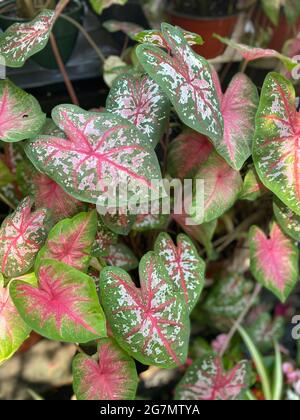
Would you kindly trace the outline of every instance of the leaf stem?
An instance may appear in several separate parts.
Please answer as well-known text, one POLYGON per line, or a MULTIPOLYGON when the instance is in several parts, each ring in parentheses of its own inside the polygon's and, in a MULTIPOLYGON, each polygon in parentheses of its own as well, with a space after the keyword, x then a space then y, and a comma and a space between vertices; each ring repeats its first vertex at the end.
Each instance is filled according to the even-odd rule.
POLYGON ((55 11, 55 20, 57 20, 63 11, 67 6, 69 4, 70 0, 60 0, 57 5, 55 11))
POLYGON ((16 206, 8 199, 0 192, 0 201, 4 202, 7 206, 14 210, 16 209, 16 206))
POLYGON ((280 401, 282 396, 283 388, 283 379, 282 364, 282 360, 280 348, 278 342, 275 342, 274 346, 275 350, 275 358, 274 377, 273 401, 280 401))

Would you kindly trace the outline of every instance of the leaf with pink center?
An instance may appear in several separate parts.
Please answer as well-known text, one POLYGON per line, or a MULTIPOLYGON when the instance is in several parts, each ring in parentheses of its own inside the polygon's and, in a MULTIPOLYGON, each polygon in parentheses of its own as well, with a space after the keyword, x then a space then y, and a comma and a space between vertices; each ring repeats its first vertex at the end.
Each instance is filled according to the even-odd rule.
MULTIPOLYGON (((108 187, 113 189, 120 185, 127 185, 127 201, 134 195, 140 194, 146 202, 151 199, 151 193, 157 190, 154 180, 160 181, 161 173, 156 155, 147 145, 148 141, 134 126, 117 116, 107 113, 99 113, 87 112, 78 107, 71 105, 63 105, 55 108, 52 113, 53 120, 58 126, 67 135, 67 139, 50 136, 39 136, 34 140, 26 143, 25 150, 29 158, 39 171, 43 172, 60 185, 63 189, 74 197, 85 202, 96 203, 100 206, 108 206, 108 196, 110 199, 114 191, 107 191, 108 187)), ((126 206, 127 202, 121 203, 117 200, 116 204, 126 206)))
POLYGON ((194 176, 201 165, 206 161, 213 150, 213 147, 207 137, 192 130, 189 129, 184 131, 170 143, 168 154, 168 172, 173 178, 188 179, 194 176))
POLYGON ((247 361, 242 361, 235 366, 232 370, 225 372, 222 365, 222 361, 219 357, 211 356, 204 356, 193 363, 188 369, 184 377, 176 388, 175 400, 208 400, 212 401, 217 400, 237 400, 242 399, 245 392, 249 388, 251 374, 249 365, 247 361))
POLYGON ((182 234, 177 236, 177 247, 174 243, 170 236, 165 233, 161 233, 157 239, 155 245, 155 251, 160 257, 173 283, 176 292, 180 293, 184 299, 189 310, 191 312, 197 303, 204 286, 205 262, 200 257, 195 246, 188 236, 182 234))
POLYGON ((102 218, 103 223, 113 232, 118 235, 128 235, 132 229, 135 221, 135 216, 123 211, 123 213, 121 208, 120 211, 119 211, 115 214, 106 213, 102 218))
POLYGON ((7 142, 18 142, 36 136, 42 128, 46 118, 37 100, 31 95, 16 86, 10 80, 0 81, 0 140, 7 142))
MULTIPOLYGON (((158 30, 153 29, 151 30, 146 30, 139 33, 135 34, 134 39, 135 40, 140 43, 152 44, 160 47, 168 49, 168 45, 164 37, 162 32, 158 30)), ((203 38, 199 35, 195 33, 187 31, 183 31, 184 38, 190 46, 199 45, 203 45, 204 43, 203 38)))
POLYGON ((215 85, 219 94, 220 105, 224 121, 224 132, 223 139, 217 142, 212 141, 217 151, 227 162, 233 169, 240 170, 247 159, 251 156, 252 150, 252 143, 255 127, 255 117, 259 102, 259 98, 256 86, 252 82, 245 74, 239 73, 233 78, 227 89, 225 94, 223 94, 217 73, 215 71, 215 85))
POLYGON ((253 154, 253 158, 257 172, 263 184, 275 194, 283 203, 297 214, 300 215, 300 115, 296 109, 296 104, 295 91, 293 86, 289 81, 279 74, 275 73, 270 73, 265 80, 261 95, 260 103, 256 119, 256 130, 254 139, 253 154))
POLYGON ((239 199, 243 200, 254 201, 261 197, 268 192, 267 188, 263 185, 258 176, 256 172, 255 168, 251 168, 246 174, 246 175, 243 182, 243 186, 240 194, 239 199))
POLYGON ((251 268, 252 273, 258 282, 275 294, 284 303, 297 283, 299 274, 298 261, 299 253, 298 249, 290 239, 284 234, 276 223, 272 223, 269 237, 259 228, 255 226, 251 228, 249 235, 250 246, 251 268))
POLYGON ((120 243, 115 245, 111 245, 108 250, 108 254, 105 256, 103 256, 103 260, 109 265, 115 267, 122 268, 123 270, 130 271, 136 269, 138 266, 138 260, 130 248, 124 244, 120 243))
POLYGON ((106 110, 125 119, 134 125, 146 136, 149 141, 149 146, 155 147, 162 137, 165 132, 169 118, 170 108, 169 100, 158 84, 151 79, 148 75, 142 75, 135 72, 131 72, 122 75, 115 81, 110 91, 106 104, 106 110))
POLYGON ((33 266, 36 255, 45 241, 50 227, 48 210, 40 209, 33 212, 31 211, 33 203, 30 198, 25 198, 19 205, 15 212, 4 220, 0 230, 0 256, 1 272, 7 277, 15 277, 26 273, 33 266))
POLYGON ((23 321, 19 314, 10 297, 9 290, 9 286, 5 287, 4 286, 3 276, 0 276, 0 365, 11 357, 19 348, 29 335, 31 330, 29 326, 23 321))
POLYGON ((197 55, 188 45, 181 30, 168 24, 162 24, 162 33, 167 43, 170 54, 155 46, 147 45, 148 44, 138 46, 137 53, 140 62, 151 77, 158 83, 168 96, 180 118, 187 126, 207 136, 216 142, 221 140, 223 136, 223 118, 221 113, 217 93, 213 81, 209 63, 203 58, 197 55))
POLYGON ((115 339, 125 351, 143 364, 159 366, 165 368, 169 368, 183 364, 186 360, 189 335, 189 317, 184 299, 176 294, 173 288, 173 284, 168 275, 159 257, 150 252, 141 259, 139 270, 141 287, 137 288, 130 277, 124 270, 116 268, 105 268, 101 273, 100 283, 102 302, 115 339))
POLYGON ((5 60, 6 66, 13 67, 22 67, 27 59, 43 49, 47 44, 55 18, 55 11, 45 9, 34 19, 28 23, 16 23, 9 27, 0 37, 0 54, 5 60))
POLYGON ((118 346, 114 340, 107 338, 99 341, 97 354, 92 357, 83 354, 79 354, 74 358, 72 367, 73 373, 73 385, 75 394, 78 400, 134 400, 136 394, 138 382, 138 377, 134 360, 129 356, 118 346))
POLYGON ((295 214, 295 213, 283 204, 280 200, 276 199, 273 203, 273 208, 275 217, 277 222, 286 235, 298 242, 300 242, 300 216, 295 214))
POLYGON ((112 33, 121 32, 122 32, 130 38, 134 40, 136 35, 142 31, 143 31, 143 28, 135 23, 116 20, 108 20, 104 22, 103 23, 103 27, 108 31, 112 33))
MULTIPOLYGON (((203 204, 204 216, 199 219, 195 216, 195 221, 201 224, 213 221, 219 217, 232 207, 238 198, 242 185, 242 179, 240 173, 232 168, 215 152, 213 152, 205 163, 201 167, 196 176, 197 180, 203 180, 204 184, 204 191, 203 204)), ((191 213, 197 204, 195 199, 192 204, 191 213)))
POLYGON ((49 233, 46 244, 39 253, 36 262, 36 267, 43 265, 43 260, 51 259, 62 262, 78 270, 85 272, 87 271, 91 257, 90 255, 92 246, 94 242, 97 228, 97 215, 95 210, 88 213, 81 213, 70 219, 66 219, 58 223, 49 233))
POLYGON ((21 281, 14 281, 11 285, 10 291, 12 299, 20 314, 27 324, 35 331, 45 337, 53 340, 77 343, 83 343, 97 339, 106 336, 106 322, 104 314, 99 302, 94 282, 89 276, 63 263, 52 260, 45 260, 39 269, 37 274, 39 282, 38 286, 34 287, 21 281))

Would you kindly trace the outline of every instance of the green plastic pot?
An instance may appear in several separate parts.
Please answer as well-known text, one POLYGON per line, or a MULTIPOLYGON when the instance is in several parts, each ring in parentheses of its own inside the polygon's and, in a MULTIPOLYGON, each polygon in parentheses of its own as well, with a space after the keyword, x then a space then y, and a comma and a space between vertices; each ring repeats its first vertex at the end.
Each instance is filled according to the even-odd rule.
MULTIPOLYGON (((64 19, 60 17, 55 24, 52 32, 55 37, 63 62, 66 64, 70 58, 75 47, 79 31, 75 26, 64 19)), ((34 61, 43 67, 49 69, 58 69, 55 57, 53 54, 50 42, 49 41, 44 49, 32 57, 34 61)), ((64 14, 72 18, 82 24, 83 14, 83 6, 80 0, 72 0, 69 7, 64 10, 64 14)), ((0 26, 3 31, 15 23, 24 23, 29 21, 29 20, 6 14, 0 14, 0 26)), ((12 0, 7 0, 1 4, 1 8, 12 3, 16 2, 12 0)))

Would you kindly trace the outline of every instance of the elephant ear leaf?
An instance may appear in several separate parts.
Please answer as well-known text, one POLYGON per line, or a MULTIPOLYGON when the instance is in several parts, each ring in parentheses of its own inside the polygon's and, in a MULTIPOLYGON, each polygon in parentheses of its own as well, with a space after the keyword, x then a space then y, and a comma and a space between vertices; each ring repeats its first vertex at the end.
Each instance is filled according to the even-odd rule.
POLYGON ((162 137, 165 131, 169 116, 170 108, 169 100, 158 84, 152 80, 149 76, 136 73, 127 73, 122 75, 114 82, 106 103, 106 110, 115 114, 127 120, 136 126, 149 140, 149 146, 155 147, 162 137))
POLYGON ((45 260, 37 272, 39 283, 37 287, 32 286, 27 284, 22 281, 13 281, 10 290, 12 299, 20 314, 25 321, 33 330, 47 338, 53 340, 77 343, 83 343, 106 336, 106 323, 103 311, 99 303, 95 285, 92 279, 85 274, 63 263, 51 260, 45 260))
POLYGON ((287 235, 296 241, 300 243, 300 216, 295 214, 295 213, 284 205, 280 200, 276 199, 273 204, 274 213, 276 220, 281 228, 285 233, 287 235))
POLYGON ((295 91, 293 85, 282 76, 276 73, 272 73, 267 76, 262 90, 259 108, 256 119, 256 131, 254 140, 253 157, 257 172, 263 183, 288 207, 300 216, 300 165, 299 161, 300 145, 300 137, 299 133, 300 121, 300 117, 296 109, 296 104, 295 91))
POLYGON ((19 276, 26 273, 33 265, 36 256, 46 239, 49 228, 49 215, 47 210, 41 209, 31 212, 31 209, 33 204, 30 198, 25 198, 19 205, 15 212, 4 220, 0 230, 0 256, 1 272, 8 278, 19 276))
POLYGON ((9 80, 0 81, 0 140, 7 142, 18 142, 36 136, 42 128, 47 116, 42 111, 38 101, 32 96, 16 86, 9 80))
POLYGON ((93 357, 82 354, 77 355, 73 361, 73 385, 76 396, 78 400, 133 400, 136 394, 138 382, 138 378, 134 360, 129 356, 110 338, 106 338, 99 341, 97 354, 93 357))
POLYGON ((43 10, 35 19, 28 23, 17 23, 9 27, 0 37, 0 54, 5 60, 5 64, 10 67, 22 67, 27 59, 43 49, 47 44, 55 19, 55 12, 50 10, 43 10))
POLYGON ((155 251, 162 259, 164 265, 167 270, 177 292, 181 293, 187 305, 190 313, 198 301, 199 297, 204 285, 204 279, 205 263, 199 256, 197 251, 192 241, 185 235, 179 235, 177 239, 177 248, 169 235, 161 232, 155 244, 155 251))
POLYGON ((251 270, 257 281, 272 292, 284 303, 298 281, 298 258, 299 254, 298 249, 290 239, 284 234, 275 222, 271 227, 270 236, 268 237, 257 227, 252 227, 249 234, 250 246, 251 270))
POLYGON ((110 325, 115 338, 125 351, 143 364, 153 365, 165 368, 169 368, 181 365, 186 362, 189 333, 189 319, 185 301, 176 293, 159 257, 151 252, 144 256, 140 263, 140 288, 136 287, 131 278, 124 270, 116 268, 105 268, 101 273, 100 285, 102 302, 110 325))
POLYGON ((169 98, 182 121, 188 126, 216 141, 220 141, 223 136, 223 119, 220 109, 217 93, 215 89, 209 64, 205 59, 197 55, 188 45, 181 30, 172 26, 167 24, 162 24, 162 32, 168 46, 169 54, 158 47, 149 45, 140 45, 137 49, 137 54, 141 63, 147 72, 161 87, 165 92, 169 98))
POLYGON ((233 369, 228 372, 224 372, 222 361, 219 357, 210 356, 206 356, 199 359, 190 366, 182 380, 177 387, 175 398, 177 400, 237 400, 242 398, 244 391, 249 387, 249 369, 248 362, 244 361, 237 364, 233 369))
MULTIPOLYGON (((157 191, 156 180, 161 180, 161 174, 158 161, 154 151, 147 147, 148 140, 131 124, 117 116, 107 113, 101 113, 87 112, 78 107, 70 105, 63 105, 55 108, 52 113, 53 120, 62 131, 67 135, 67 139, 50 136, 39 136, 34 140, 26 143, 25 150, 29 158, 36 167, 58 183, 63 189, 74 197, 85 202, 96 203, 100 206, 108 206, 108 198, 107 187, 117 188, 118 185, 127 185, 127 200, 133 195, 138 194, 143 188, 143 198, 146 202, 150 200, 151 192, 157 191)), ((127 206, 127 202, 121 203, 117 202, 116 205, 127 206)))
POLYGON ((66 219, 58 223, 50 232, 46 243, 39 253, 36 263, 36 267, 42 264, 44 259, 51 259, 62 262, 81 271, 86 272, 89 266, 91 249, 95 239, 97 228, 97 217, 96 210, 88 213, 81 213, 70 219, 66 219))
POLYGON ((138 260, 131 250, 123 242, 118 244, 112 244, 108 249, 108 254, 102 257, 103 259, 108 265, 121 268, 127 271, 135 270, 138 266, 138 260))

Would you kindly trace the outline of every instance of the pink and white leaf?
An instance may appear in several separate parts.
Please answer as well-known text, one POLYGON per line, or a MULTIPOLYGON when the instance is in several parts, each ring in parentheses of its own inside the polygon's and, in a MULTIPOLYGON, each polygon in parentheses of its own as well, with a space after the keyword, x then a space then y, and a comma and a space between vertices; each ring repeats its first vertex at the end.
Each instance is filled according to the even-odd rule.
MULTIPOLYGON (((151 30, 146 30, 139 33, 135 34, 134 39, 135 40, 140 43, 152 44, 162 48, 168 49, 168 45, 164 37, 162 32, 158 30, 153 29, 151 30)), ((187 31, 183 31, 184 38, 190 46, 199 45, 203 45, 204 42, 202 37, 195 33, 187 31)))
POLYGON ((108 256, 110 248, 112 245, 116 245, 118 240, 118 235, 110 230, 107 226, 103 223, 102 218, 98 218, 98 223, 95 241, 92 248, 92 255, 98 257, 108 256))
POLYGON ((108 250, 108 254, 102 257, 105 262, 109 265, 115 267, 121 268, 126 271, 130 271, 136 269, 138 266, 138 260, 130 248, 124 244, 120 243, 115 245, 111 245, 108 250))

